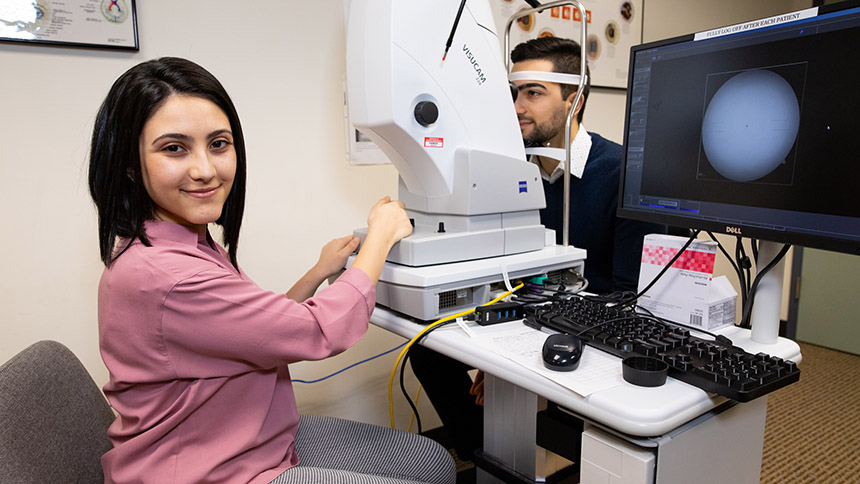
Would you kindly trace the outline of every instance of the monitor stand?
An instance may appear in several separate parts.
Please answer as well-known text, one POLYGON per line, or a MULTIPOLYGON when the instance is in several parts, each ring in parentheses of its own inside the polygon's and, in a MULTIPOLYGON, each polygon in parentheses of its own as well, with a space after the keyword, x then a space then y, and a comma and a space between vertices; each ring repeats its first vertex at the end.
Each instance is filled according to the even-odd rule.
MULTIPOLYGON (((754 304, 751 316, 752 341, 768 345, 777 343, 779 335, 780 317, 782 303, 785 262, 784 257, 767 273, 763 275, 756 290, 754 304)), ((760 241, 759 245, 758 258, 756 262, 756 271, 760 270, 776 257, 782 248, 782 244, 768 241, 760 241)))

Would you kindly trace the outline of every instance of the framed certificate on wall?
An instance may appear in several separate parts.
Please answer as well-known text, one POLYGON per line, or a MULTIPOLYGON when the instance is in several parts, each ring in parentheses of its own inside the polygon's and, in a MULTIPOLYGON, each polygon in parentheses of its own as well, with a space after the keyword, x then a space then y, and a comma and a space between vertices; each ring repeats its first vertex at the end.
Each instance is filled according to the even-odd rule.
POLYGON ((0 41, 69 46, 73 47, 117 49, 135 51, 139 51, 135 0, 80 0, 76 1, 44 0, 3 0, 0 4, 0 41))

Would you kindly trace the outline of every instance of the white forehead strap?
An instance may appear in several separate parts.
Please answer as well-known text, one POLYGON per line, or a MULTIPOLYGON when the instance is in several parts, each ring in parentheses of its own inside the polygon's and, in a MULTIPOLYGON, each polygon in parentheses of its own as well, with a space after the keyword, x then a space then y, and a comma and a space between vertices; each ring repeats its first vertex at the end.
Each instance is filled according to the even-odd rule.
POLYGON ((508 75, 509 81, 541 81, 572 85, 579 85, 581 80, 580 75, 554 72, 536 71, 519 71, 517 72, 513 72, 508 75))

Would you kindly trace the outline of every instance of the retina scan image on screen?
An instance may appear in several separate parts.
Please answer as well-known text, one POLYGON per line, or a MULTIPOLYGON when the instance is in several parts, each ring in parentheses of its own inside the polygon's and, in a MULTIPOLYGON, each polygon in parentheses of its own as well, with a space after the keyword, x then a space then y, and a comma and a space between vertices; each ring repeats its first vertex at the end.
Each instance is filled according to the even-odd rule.
POLYGON ((702 126, 702 141, 704 152, 712 167, 721 175, 733 181, 746 182, 760 179, 785 163, 797 136, 800 118, 800 110, 796 94, 787 80, 772 70, 759 69, 736 73, 718 89, 706 108, 702 126))

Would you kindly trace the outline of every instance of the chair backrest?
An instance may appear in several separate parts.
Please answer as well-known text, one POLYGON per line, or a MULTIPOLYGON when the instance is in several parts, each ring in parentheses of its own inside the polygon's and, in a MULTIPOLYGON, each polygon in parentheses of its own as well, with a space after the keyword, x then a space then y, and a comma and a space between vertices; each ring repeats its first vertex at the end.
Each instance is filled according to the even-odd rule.
POLYGON ((53 482, 72 483, 103 483, 103 476, 100 457, 112 447, 106 430, 115 418, 104 396, 82 364, 68 348, 54 341, 40 341, 25 349, 0 367, 0 481, 20 484, 53 482))

